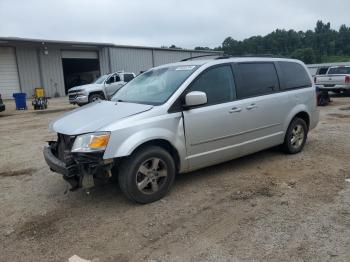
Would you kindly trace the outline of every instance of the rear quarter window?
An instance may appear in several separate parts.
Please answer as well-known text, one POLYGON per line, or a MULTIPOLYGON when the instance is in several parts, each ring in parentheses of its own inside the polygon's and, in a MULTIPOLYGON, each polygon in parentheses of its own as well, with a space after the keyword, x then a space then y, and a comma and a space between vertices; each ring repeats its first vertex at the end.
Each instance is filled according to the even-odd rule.
POLYGON ((307 87, 311 87, 312 85, 309 75, 305 69, 301 64, 293 62, 278 62, 280 70, 280 76, 282 84, 280 89, 284 90, 295 89, 307 87))

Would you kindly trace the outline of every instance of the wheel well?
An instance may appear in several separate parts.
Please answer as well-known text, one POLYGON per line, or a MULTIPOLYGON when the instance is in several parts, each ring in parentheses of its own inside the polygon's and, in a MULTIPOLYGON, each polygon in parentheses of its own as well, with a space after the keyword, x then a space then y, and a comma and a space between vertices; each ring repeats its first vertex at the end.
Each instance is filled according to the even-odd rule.
POLYGON ((89 97, 94 94, 99 94, 103 96, 104 99, 105 97, 105 96, 103 92, 101 91, 93 91, 95 92, 91 92, 89 95, 89 97))
POLYGON ((300 112, 293 117, 295 118, 299 118, 303 119, 306 123, 308 128, 309 128, 310 120, 310 116, 309 118, 308 112, 307 114, 304 110, 303 112, 300 112))
POLYGON ((175 162, 175 165, 177 169, 177 172, 180 168, 180 159, 179 154, 175 147, 168 141, 163 139, 158 139, 154 140, 148 141, 138 146, 133 152, 133 153, 138 150, 147 146, 151 146, 150 145, 154 146, 158 146, 164 149, 171 154, 175 162))

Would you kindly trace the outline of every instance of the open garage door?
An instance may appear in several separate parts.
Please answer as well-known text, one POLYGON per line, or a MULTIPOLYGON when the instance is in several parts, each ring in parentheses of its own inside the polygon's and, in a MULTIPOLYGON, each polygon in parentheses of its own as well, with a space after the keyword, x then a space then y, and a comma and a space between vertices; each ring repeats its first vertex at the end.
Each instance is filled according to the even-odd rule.
POLYGON ((65 86, 65 91, 67 95, 69 89, 73 87, 90 83, 100 76, 98 53, 95 51, 80 51, 70 50, 68 51, 62 51, 62 60, 64 76, 65 86))
POLYGON ((17 65, 15 53, 15 49, 11 47, 0 47, 0 92, 3 98, 7 99, 12 98, 12 94, 18 92, 20 92, 20 85, 17 65))

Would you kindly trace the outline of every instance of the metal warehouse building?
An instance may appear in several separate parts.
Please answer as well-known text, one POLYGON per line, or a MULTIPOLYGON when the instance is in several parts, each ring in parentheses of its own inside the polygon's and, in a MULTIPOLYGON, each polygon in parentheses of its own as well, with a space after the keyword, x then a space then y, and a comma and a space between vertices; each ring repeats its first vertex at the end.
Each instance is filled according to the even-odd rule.
POLYGON ((91 82, 100 75, 118 71, 124 71, 138 73, 155 66, 178 61, 190 57, 208 54, 216 54, 220 55, 220 52, 146 47, 117 45, 104 43, 75 42, 32 39, 5 37, 0 37, 0 92, 3 98, 12 98, 12 93, 21 92, 27 93, 29 97, 33 95, 34 88, 39 87, 45 87, 46 96, 53 97, 66 95, 68 89, 72 86, 91 82))

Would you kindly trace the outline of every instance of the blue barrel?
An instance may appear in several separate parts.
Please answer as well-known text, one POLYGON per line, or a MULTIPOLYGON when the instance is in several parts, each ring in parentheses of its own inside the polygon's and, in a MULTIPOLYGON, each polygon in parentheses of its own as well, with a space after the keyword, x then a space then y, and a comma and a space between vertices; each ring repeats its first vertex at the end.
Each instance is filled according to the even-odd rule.
POLYGON ((25 110, 27 109, 26 100, 26 93, 13 93, 13 96, 15 100, 16 106, 16 110, 25 110))

